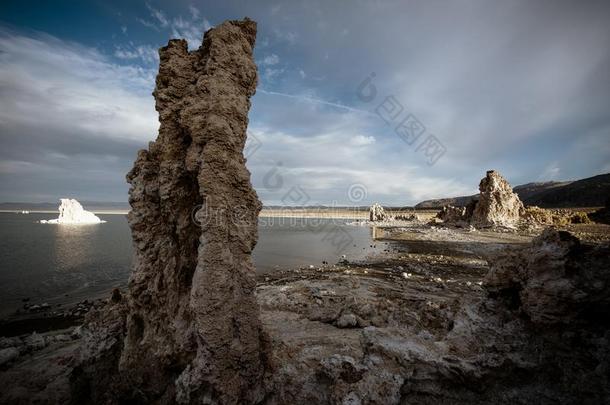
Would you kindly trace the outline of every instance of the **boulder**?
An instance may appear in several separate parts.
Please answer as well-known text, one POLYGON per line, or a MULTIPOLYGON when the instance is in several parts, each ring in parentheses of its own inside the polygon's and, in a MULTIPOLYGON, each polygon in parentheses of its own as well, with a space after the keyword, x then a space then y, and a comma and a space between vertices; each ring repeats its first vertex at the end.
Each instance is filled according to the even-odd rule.
POLYGON ((465 221, 468 221, 468 218, 466 216, 466 207, 455 207, 450 205, 446 205, 437 213, 436 217, 446 223, 457 223, 465 221))
POLYGON ((44 336, 34 332, 23 340, 26 347, 26 350, 30 351, 34 351, 42 349, 47 346, 47 342, 44 336))
POLYGON ((509 308, 517 310, 527 316, 532 322, 540 324, 568 324, 580 320, 592 320, 596 323, 607 318, 607 314, 610 309, 610 272, 608 272, 608 257, 610 257, 610 247, 585 245, 569 232, 547 228, 541 235, 533 240, 529 247, 506 251, 491 260, 491 268, 485 280, 484 285, 491 297, 505 302, 509 308))
POLYGON ((2 366, 9 363, 18 357, 20 353, 18 349, 14 347, 8 347, 10 348, 1 349, 0 352, 0 366, 2 366))
POLYGON ((340 328, 348 328, 355 327, 358 325, 358 321, 356 316, 355 315, 350 313, 347 313, 340 316, 337 321, 337 327, 340 328))

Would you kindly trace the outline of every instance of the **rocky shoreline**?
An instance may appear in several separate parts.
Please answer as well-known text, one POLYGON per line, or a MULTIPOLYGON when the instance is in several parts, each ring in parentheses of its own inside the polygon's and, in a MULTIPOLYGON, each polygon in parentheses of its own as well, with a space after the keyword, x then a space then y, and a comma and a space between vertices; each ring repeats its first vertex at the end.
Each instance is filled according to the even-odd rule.
MULTIPOLYGON (((508 249, 522 249, 530 245, 533 234, 514 231, 471 230, 412 222, 409 226, 384 228, 383 240, 392 242, 395 248, 363 262, 346 262, 266 274, 257 279, 256 298, 261 310, 261 322, 273 348, 265 380, 269 392, 274 392, 264 403, 280 403, 290 397, 297 403, 312 401, 323 403, 400 403, 408 398, 422 404, 443 397, 451 403, 479 403, 498 398, 497 388, 504 386, 505 404, 529 394, 531 399, 547 389, 548 402, 571 403, 570 389, 603 402, 608 394, 595 378, 582 387, 554 386, 545 377, 528 383, 520 375, 546 375, 551 360, 545 357, 543 363, 533 364, 533 351, 543 356, 552 355, 579 361, 587 358, 584 353, 572 353, 576 341, 586 342, 585 353, 595 348, 602 357, 609 354, 601 349, 608 338, 606 326, 598 325, 597 329, 572 327, 557 329, 537 325, 527 318, 514 313, 498 300, 489 300, 486 284, 492 257, 508 249), (468 381, 455 392, 444 386, 456 380, 468 381), (567 339, 561 352, 547 345, 557 345, 558 340, 567 339), (533 337, 530 330, 537 331, 535 346, 523 345, 533 337), (493 389, 484 386, 483 381, 496 381, 493 389), (474 338, 478 346, 467 343, 474 338), (491 349, 500 351, 489 357, 491 349)), ((103 305, 117 305, 109 298, 86 307, 91 311, 84 326, 80 326, 82 315, 68 328, 1 339, 0 383, 11 384, 0 396, 0 403, 32 403, 37 397, 52 404, 68 401, 74 394, 70 381, 91 333, 87 326, 97 318, 103 305)), ((586 242, 596 246, 606 246, 610 239, 609 225, 581 225, 569 226, 571 232, 590 237, 586 242)), ((600 374, 587 366, 579 363, 580 372, 600 374)), ((70 309, 67 313, 82 312, 85 304, 70 309)), ((600 356, 600 366, 609 364, 600 356)))

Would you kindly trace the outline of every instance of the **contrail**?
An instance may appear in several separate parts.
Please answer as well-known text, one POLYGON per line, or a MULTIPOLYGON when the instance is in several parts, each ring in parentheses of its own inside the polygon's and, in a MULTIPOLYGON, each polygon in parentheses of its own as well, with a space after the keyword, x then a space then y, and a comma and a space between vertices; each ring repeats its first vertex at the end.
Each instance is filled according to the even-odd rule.
POLYGON ((359 113, 363 113, 369 115, 373 115, 371 112, 347 106, 342 104, 330 102, 323 100, 308 97, 289 94, 265 90, 260 88, 256 91, 266 94, 270 95, 274 95, 296 99, 302 101, 308 102, 325 105, 350 111, 359 113))

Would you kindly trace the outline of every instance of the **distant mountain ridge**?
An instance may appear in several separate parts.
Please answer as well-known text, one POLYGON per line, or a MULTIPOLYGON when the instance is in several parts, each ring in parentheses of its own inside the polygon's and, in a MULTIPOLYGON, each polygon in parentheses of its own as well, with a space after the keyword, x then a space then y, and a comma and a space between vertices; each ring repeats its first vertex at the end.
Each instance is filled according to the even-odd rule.
MULTIPOLYGON (((575 181, 569 181, 557 182, 553 181, 543 182, 534 182, 516 186, 512 189, 526 206, 534 205, 545 208, 590 207, 597 207, 604 206, 606 200, 610 195, 610 173, 595 176, 575 181)), ((445 205, 465 206, 472 200, 478 198, 478 194, 474 195, 426 200, 417 204, 414 208, 440 208, 445 205)))

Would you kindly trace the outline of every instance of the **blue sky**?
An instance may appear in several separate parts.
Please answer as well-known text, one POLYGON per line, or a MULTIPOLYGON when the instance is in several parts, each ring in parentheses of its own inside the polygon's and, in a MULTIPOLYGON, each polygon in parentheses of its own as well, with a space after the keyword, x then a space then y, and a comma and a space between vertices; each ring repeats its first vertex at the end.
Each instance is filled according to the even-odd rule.
POLYGON ((43 202, 65 197, 102 201, 126 201, 128 187, 124 179, 139 149, 155 138, 158 125, 152 93, 158 60, 157 49, 175 36, 188 39, 191 50, 199 47, 204 31, 226 20, 249 16, 260 23, 255 54, 259 70, 259 87, 252 101, 248 163, 255 188, 265 204, 299 203, 318 204, 414 204, 423 199, 473 193, 487 169, 498 169, 513 185, 533 181, 577 179, 610 171, 610 23, 610 7, 607 2, 523 1, 490 2, 481 0, 431 1, 311 1, 305 2, 249 1, 204 2, 200 1, 4 1, 0 5, 0 201, 43 202), (374 71, 374 76, 368 86, 362 83, 374 71))

